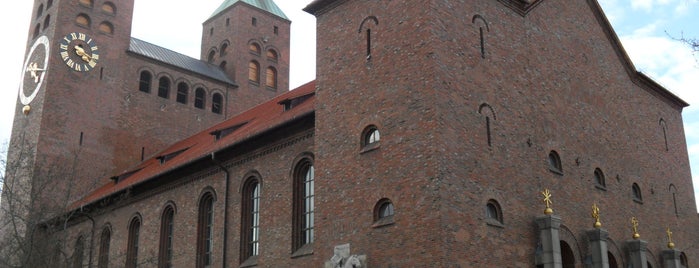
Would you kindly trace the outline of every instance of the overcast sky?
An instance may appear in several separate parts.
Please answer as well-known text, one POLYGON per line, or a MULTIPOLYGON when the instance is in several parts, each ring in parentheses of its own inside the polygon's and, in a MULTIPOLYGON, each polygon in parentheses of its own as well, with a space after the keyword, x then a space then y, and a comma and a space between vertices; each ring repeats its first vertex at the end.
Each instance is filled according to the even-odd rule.
MULTIPOLYGON (((695 193, 699 193, 699 59, 699 55, 693 55, 689 48, 671 37, 699 37, 699 0, 599 0, 602 6, 637 69, 647 74, 692 105, 684 110, 685 130, 693 173, 695 193)), ((195 1, 173 0, 136 0, 132 35, 136 37, 190 56, 198 58, 201 38, 201 24, 224 0, 199 0, 195 1)), ((13 115, 18 96, 19 80, 25 53, 33 0, 12 1, 12 8, 6 7, 0 10, 0 34, 4 37, 0 46, 4 55, 0 70, 0 84, 4 86, 0 91, 0 141, 9 141, 13 115)), ((291 89, 315 79, 315 18, 301 10, 312 0, 276 0, 276 2, 292 21, 291 52, 291 89)))

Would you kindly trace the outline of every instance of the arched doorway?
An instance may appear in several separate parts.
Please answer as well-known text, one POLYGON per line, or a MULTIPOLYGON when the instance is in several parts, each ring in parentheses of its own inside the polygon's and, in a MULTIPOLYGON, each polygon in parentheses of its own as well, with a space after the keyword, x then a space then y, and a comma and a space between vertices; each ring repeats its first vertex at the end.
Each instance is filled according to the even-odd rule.
POLYGON ((618 264, 617 263, 616 259, 612 253, 610 252, 607 253, 608 256, 609 268, 619 268, 618 264))
POLYGON ((562 264, 562 268, 575 268, 575 256, 572 249, 569 245, 569 244, 564 241, 560 241, 561 254, 562 264))

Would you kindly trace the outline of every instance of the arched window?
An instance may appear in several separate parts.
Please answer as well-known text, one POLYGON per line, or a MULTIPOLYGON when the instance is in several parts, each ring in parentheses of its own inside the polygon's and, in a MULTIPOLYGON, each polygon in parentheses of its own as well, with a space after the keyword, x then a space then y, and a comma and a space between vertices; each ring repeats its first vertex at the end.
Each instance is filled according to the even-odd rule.
POLYGON ((138 265, 139 238, 140 234, 141 220, 139 216, 134 216, 130 222, 128 230, 127 250, 126 255, 126 259, 125 268, 136 268, 138 265))
POLYGON ((213 241, 213 209, 214 197, 211 192, 206 192, 201 198, 199 204, 197 235, 196 267, 199 268, 209 267, 212 263, 213 241))
POLYGON ((380 141, 381 137, 380 133, 377 127, 373 125, 369 125, 371 126, 366 127, 364 131, 362 132, 361 143, 362 148, 364 149, 377 147, 380 141))
POLYGON ((224 42, 221 46, 220 51, 220 55, 223 56, 227 54, 228 45, 229 44, 224 42))
POLYGON ((216 52, 215 50, 211 50, 208 55, 207 60, 208 63, 213 63, 215 59, 216 52))
POLYGON ((373 227, 378 227, 386 225, 393 224, 394 222, 395 209, 393 204, 391 200, 387 198, 383 198, 377 202, 374 208, 374 213, 373 217, 374 219, 374 223, 373 227))
POLYGON ((40 4, 38 8, 36 17, 37 19, 41 17, 43 15, 44 5, 42 4, 40 4))
POLYGON ((114 32, 114 28, 112 24, 108 22, 105 21, 100 24, 98 29, 99 29, 100 32, 107 34, 113 34, 114 32))
POLYGON ((254 43, 250 43, 249 48, 250 52, 254 54, 259 55, 261 51, 261 47, 256 43, 252 42, 254 43))
POLYGON ((595 186, 597 186, 599 188, 606 188, 606 182, 605 177, 601 169, 597 168, 596 168, 594 172, 595 182, 595 186))
POLYGON ((241 219, 242 223, 241 234, 241 263, 259 254, 260 221, 260 183, 257 177, 248 178, 243 187, 242 198, 241 219))
POLYGON ((480 105, 479 109, 479 113, 485 117, 485 126, 487 138, 487 142, 488 146, 492 146, 491 122, 491 120, 496 120, 495 114, 493 109, 489 104, 485 103, 484 103, 480 105))
POLYGON ((53 0, 48 0, 47 3, 46 9, 48 10, 52 5, 53 4, 53 0))
POLYGON ((104 227, 100 236, 100 245, 98 261, 98 268, 107 268, 109 265, 109 251, 111 240, 111 231, 108 225, 107 227, 104 227))
POLYGON ((249 66, 249 81, 256 83, 259 83, 260 79, 260 68, 259 63, 258 63, 255 61, 250 61, 249 66))
POLYGON ((370 61, 372 54, 372 27, 376 27, 379 23, 377 18, 374 16, 370 16, 366 18, 365 18, 360 25, 359 30, 359 32, 361 35, 363 31, 365 36, 366 42, 366 59, 370 61))
POLYGON ((632 188, 633 200, 637 202, 642 202, 642 195, 641 190, 638 184, 637 183, 633 183, 632 188))
POLYGON ((222 61, 219 65, 219 66, 222 70, 226 71, 227 66, 227 62, 226 61, 222 61))
POLYGON ((91 23, 89 16, 88 16, 85 14, 79 14, 76 18, 75 22, 77 23, 75 24, 81 25, 79 26, 89 27, 91 23))
POLYGON ((152 80, 152 76, 150 72, 146 71, 141 71, 140 75, 139 84, 139 90, 143 92, 150 93, 152 80))
POLYGON ((267 56, 268 60, 275 61, 279 60, 278 59, 278 54, 275 50, 271 49, 267 50, 267 56))
POLYGON ((205 103, 205 99, 206 91, 202 88, 197 88, 195 91, 195 100, 194 105, 195 107, 200 109, 204 109, 205 103))
POLYGON ((102 11, 107 14, 114 15, 116 14, 116 8, 114 4, 110 2, 105 2, 102 6, 102 11))
POLYGON ((174 217, 175 211, 173 205, 168 205, 164 210, 161 219, 160 236, 159 245, 159 249, 158 268, 168 268, 172 267, 173 253, 173 245, 174 223, 174 217))
POLYGON ((274 89, 278 88, 277 87, 277 71, 276 69, 272 67, 268 67, 266 71, 266 87, 274 89))
POLYGON ((490 199, 486 204, 486 219, 491 223, 502 224, 504 223, 501 208, 499 204, 496 200, 490 199))
POLYGON ((93 0, 79 0, 79 2, 82 6, 83 5, 87 7, 92 7, 93 5, 93 0))
POLYGON ((293 209, 294 213, 293 218, 293 251, 299 250, 306 245, 313 243, 314 239, 314 172, 313 164, 311 159, 305 158, 296 165, 294 176, 294 200, 293 209))
POLYGON ((161 77, 159 80, 158 92, 158 96, 162 98, 168 99, 169 98, 170 88, 170 79, 166 77, 161 77))
POLYGON ((82 268, 83 264, 84 248, 84 239, 81 235, 77 240, 75 246, 73 254, 73 267, 76 268, 82 268))
POLYGON ((33 37, 34 38, 38 37, 40 33, 41 27, 40 23, 39 25, 38 23, 35 27, 33 37))
POLYGON ((179 82, 177 88, 177 92, 176 101, 179 103, 186 104, 188 99, 189 86, 185 83, 183 82, 179 82))
POLYGON ((382 218, 392 217, 394 214, 394 208, 393 204, 389 201, 389 202, 382 204, 379 209, 379 218, 384 219, 382 218))
POLYGON ((548 156, 548 158, 549 170, 557 174, 562 175, 563 173, 562 164, 560 158, 560 157, 557 152, 553 151, 551 151, 548 156))
POLYGON ((45 30, 49 27, 50 23, 50 18, 51 18, 50 14, 47 14, 46 19, 45 17, 44 22, 43 29, 45 30))
POLYGON ((214 93, 212 97, 212 112, 217 114, 221 114, 222 113, 223 101, 223 96, 219 93, 214 93))

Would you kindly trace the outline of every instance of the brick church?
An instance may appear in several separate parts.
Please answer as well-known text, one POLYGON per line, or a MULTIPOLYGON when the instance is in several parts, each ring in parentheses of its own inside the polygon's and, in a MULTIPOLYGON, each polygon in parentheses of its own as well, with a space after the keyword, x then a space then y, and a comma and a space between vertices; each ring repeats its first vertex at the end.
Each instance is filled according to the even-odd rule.
POLYGON ((580 267, 688 267, 699 264, 699 228, 681 112, 688 104, 635 69, 596 0, 496 0, 420 1, 316 0, 303 9, 317 18, 317 60, 316 80, 289 91, 290 20, 272 0, 225 0, 203 24, 200 60, 130 37, 134 0, 35 0, 9 152, 0 223, 2 267, 534 267, 557 268, 580 267))

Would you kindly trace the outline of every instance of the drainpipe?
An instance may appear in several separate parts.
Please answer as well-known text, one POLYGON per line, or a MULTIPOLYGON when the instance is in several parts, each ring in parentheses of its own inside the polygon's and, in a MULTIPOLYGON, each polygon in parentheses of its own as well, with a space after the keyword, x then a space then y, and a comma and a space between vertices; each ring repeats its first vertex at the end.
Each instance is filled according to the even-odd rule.
POLYGON ((228 243, 227 240, 228 236, 227 232, 228 228, 228 213, 229 207, 228 202, 229 196, 228 191, 229 193, 230 177, 230 172, 221 162, 217 160, 215 156, 215 152, 211 152, 211 158, 212 162, 222 170, 225 174, 225 180, 224 203, 224 218, 223 239, 222 266, 223 268, 227 267, 227 247, 228 243))
POLYGON ((85 217, 86 217, 90 220, 92 225, 91 230, 89 248, 88 267, 89 268, 91 268, 93 264, 93 251, 94 245, 95 225, 95 220, 91 216, 86 213, 83 213, 85 217))

